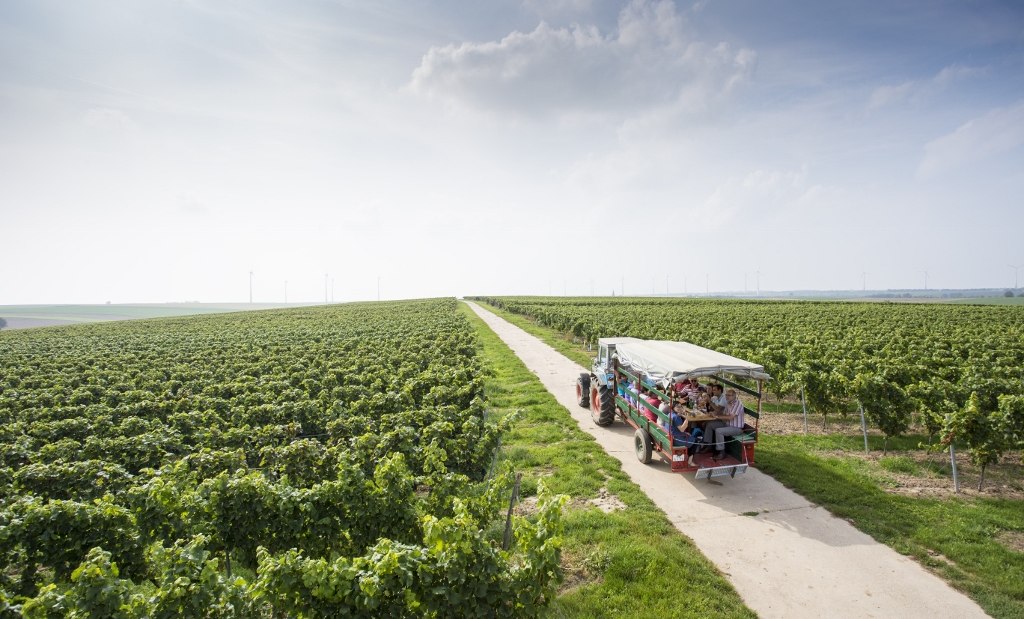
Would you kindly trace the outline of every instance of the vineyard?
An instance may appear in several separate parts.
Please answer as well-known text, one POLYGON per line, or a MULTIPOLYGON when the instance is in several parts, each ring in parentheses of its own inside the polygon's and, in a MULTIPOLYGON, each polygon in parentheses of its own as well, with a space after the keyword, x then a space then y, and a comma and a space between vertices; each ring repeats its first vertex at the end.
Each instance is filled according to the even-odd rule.
POLYGON ((542 612, 559 583, 558 552, 562 498, 542 495, 539 508, 529 519, 514 517, 509 538, 502 513, 512 491, 512 472, 493 465, 500 435, 514 418, 488 419, 483 398, 484 369, 473 330, 450 299, 247 313, 0 333, 0 615, 141 617, 402 616, 534 616, 542 612))
POLYGON ((869 422, 888 438, 902 435, 915 423, 940 445, 963 444, 982 471, 1008 451, 1024 446, 1024 312, 1015 307, 924 304, 899 304, 681 299, 481 297, 484 302, 592 344, 600 337, 622 336, 688 341, 744 359, 757 360, 775 378, 768 387, 778 397, 802 394, 811 408, 823 415, 835 413, 845 415, 862 407, 869 422))

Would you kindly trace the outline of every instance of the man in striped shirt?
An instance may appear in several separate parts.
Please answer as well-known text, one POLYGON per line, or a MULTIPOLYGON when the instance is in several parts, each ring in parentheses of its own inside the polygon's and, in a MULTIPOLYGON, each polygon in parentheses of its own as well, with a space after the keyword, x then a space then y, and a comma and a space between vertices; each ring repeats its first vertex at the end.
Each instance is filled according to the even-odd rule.
MULTIPOLYGON (((725 457, 724 448, 726 437, 742 434, 744 425, 744 408, 734 389, 729 389, 725 394, 726 405, 723 411, 716 415, 721 425, 716 425, 713 432, 715 445, 715 453, 712 460, 719 460, 725 457)), ((714 420, 708 425, 715 424, 714 420)))

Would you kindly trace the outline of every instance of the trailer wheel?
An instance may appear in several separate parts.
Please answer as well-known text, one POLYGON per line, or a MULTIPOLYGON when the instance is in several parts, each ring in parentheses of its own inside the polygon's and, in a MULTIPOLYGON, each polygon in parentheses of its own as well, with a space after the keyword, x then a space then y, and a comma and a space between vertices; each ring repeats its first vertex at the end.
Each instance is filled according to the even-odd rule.
POLYGON ((590 375, 582 372, 576 383, 576 395, 579 406, 585 408, 589 408, 590 404, 590 375))
POLYGON ((635 451, 637 457, 640 462, 644 464, 650 463, 652 456, 652 441, 648 432, 642 429, 637 429, 634 435, 635 451))
POLYGON ((591 387, 591 413, 594 423, 599 426, 607 426, 612 424, 615 419, 614 391, 606 386, 595 387, 591 387))

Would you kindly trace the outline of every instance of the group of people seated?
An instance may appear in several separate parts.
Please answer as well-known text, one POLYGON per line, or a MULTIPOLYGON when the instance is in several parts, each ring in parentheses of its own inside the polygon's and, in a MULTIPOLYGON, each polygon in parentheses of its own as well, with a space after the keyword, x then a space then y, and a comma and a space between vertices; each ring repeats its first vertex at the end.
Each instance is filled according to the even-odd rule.
POLYGON ((734 388, 724 389, 720 383, 701 384, 696 377, 672 383, 673 402, 671 406, 652 391, 653 385, 641 380, 639 384, 631 382, 623 395, 631 405, 652 422, 657 423, 670 434, 674 447, 686 447, 690 466, 694 465, 693 456, 714 448, 713 460, 718 461, 725 457, 725 442, 727 437, 742 434, 744 427, 744 407, 734 388), (667 417, 667 425, 652 409, 657 409, 667 417), (651 408, 641 406, 636 398, 643 399, 651 408))

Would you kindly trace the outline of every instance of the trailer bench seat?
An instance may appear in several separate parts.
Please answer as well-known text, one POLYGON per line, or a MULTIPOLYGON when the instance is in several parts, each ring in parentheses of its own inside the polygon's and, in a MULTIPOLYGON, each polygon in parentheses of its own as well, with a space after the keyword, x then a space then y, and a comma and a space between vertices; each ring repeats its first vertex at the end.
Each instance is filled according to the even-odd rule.
POLYGON ((733 457, 742 462, 753 462, 754 454, 754 446, 757 439, 757 432, 748 426, 743 433, 727 437, 726 452, 733 457))

